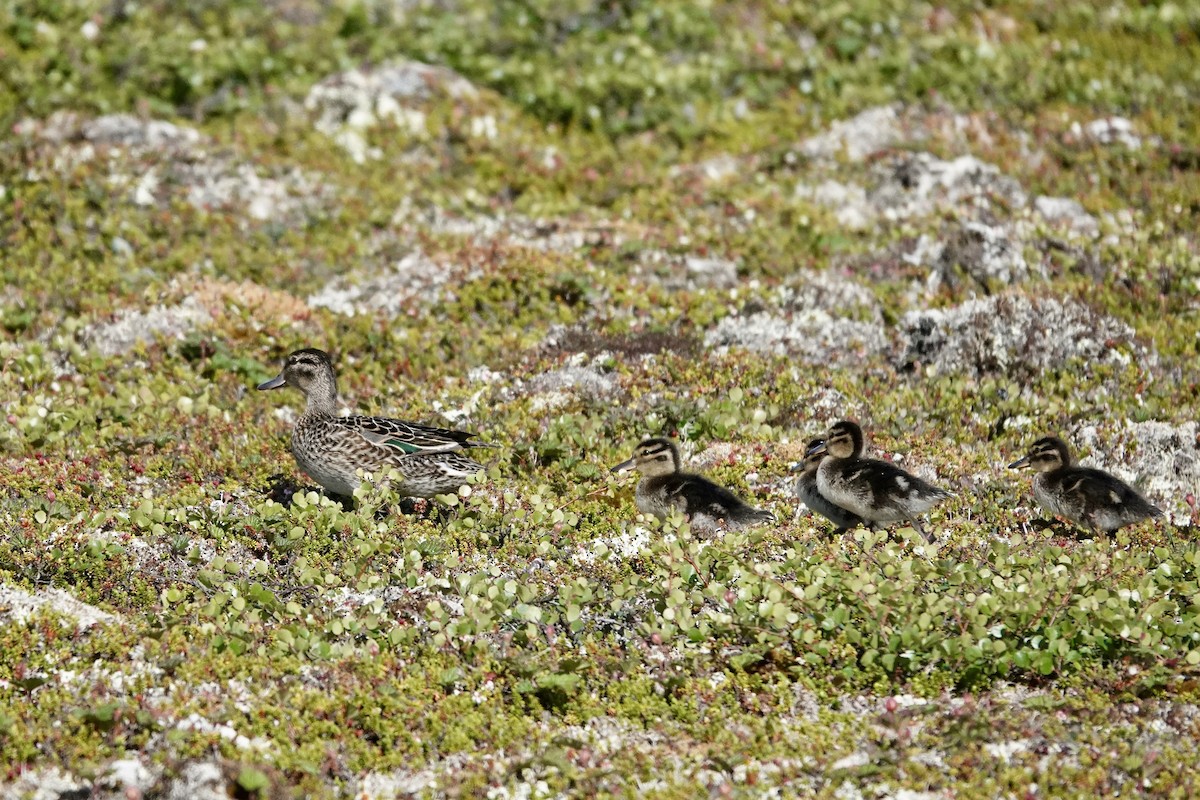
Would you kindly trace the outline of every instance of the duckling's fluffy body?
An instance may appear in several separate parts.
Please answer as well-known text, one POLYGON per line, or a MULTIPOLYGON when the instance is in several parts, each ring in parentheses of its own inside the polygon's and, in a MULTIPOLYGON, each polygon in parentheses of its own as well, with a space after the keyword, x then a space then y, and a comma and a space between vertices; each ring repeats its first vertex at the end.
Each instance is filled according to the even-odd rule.
POLYGON ((1148 518, 1161 516, 1162 512, 1128 484, 1108 473, 1098 469, 1073 465, 1068 445, 1059 437, 1047 436, 1035 442, 1026 455, 1012 464, 1010 468, 1034 468, 1037 472, 1032 482, 1033 495, 1043 510, 1095 531, 1110 533, 1148 518))
POLYGON ((830 502, 871 523, 909 522, 928 539, 917 517, 952 495, 889 462, 862 458, 864 443, 861 427, 850 421, 841 421, 832 426, 823 444, 810 448, 810 455, 828 452, 817 469, 817 488, 820 495, 830 502))
POLYGON ((690 517, 700 515, 738 525, 772 521, 774 517, 770 512, 753 508, 727 489, 702 476, 682 471, 678 449, 673 441, 663 438, 650 438, 636 446, 633 457, 612 468, 613 472, 636 468, 642 475, 635 491, 635 500, 638 511, 664 519, 675 509, 690 517))
POLYGON ((299 467, 328 491, 349 497, 363 481, 357 471, 379 474, 391 467, 404 478, 396 489, 400 495, 426 498, 455 491, 483 466, 457 451, 479 445, 469 440, 476 434, 410 423, 391 418, 362 416, 336 417, 336 378, 330 358, 324 351, 309 348, 292 352, 279 376, 258 386, 261 391, 290 385, 300 389, 306 397, 306 408, 294 427, 291 439, 291 449, 299 467))

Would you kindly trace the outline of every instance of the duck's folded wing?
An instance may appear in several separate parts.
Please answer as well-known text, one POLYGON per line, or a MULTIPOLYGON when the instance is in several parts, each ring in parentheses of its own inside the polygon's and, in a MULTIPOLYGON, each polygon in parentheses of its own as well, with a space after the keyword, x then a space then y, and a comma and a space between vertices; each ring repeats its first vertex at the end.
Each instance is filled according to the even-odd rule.
POLYGON ((893 507, 904 507, 923 500, 931 500, 949 497, 950 493, 904 470, 889 462, 878 460, 869 460, 858 463, 847 476, 848 481, 866 488, 870 493, 872 505, 878 508, 893 507))
POLYGON ((361 416, 335 418, 336 424, 357 434, 371 443, 405 454, 445 452, 476 445, 469 440, 477 434, 461 431, 420 425, 389 418, 361 416))
POLYGON ((683 473, 679 473, 672 476, 665 488, 669 502, 682 508, 685 513, 692 514, 700 513, 718 519, 736 519, 747 505, 727 489, 700 476, 683 473))
POLYGON ((1064 482, 1063 493, 1083 509, 1085 514, 1091 514, 1105 508, 1139 516, 1159 516, 1162 512, 1143 497, 1135 489, 1119 479, 1102 471, 1088 468, 1082 469, 1064 482))
POLYGON ((397 458, 392 462, 403 475, 418 474, 436 474, 464 480, 477 473, 486 470, 483 465, 457 452, 426 452, 397 458))

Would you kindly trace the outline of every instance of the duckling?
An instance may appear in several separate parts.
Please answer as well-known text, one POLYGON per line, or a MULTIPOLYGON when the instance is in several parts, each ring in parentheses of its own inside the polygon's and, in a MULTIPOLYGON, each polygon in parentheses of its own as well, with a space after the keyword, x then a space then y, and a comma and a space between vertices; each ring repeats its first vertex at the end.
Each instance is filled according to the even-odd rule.
POLYGON ((699 475, 682 471, 679 451, 675 442, 665 438, 649 438, 638 444, 631 458, 613 467, 613 473, 635 468, 643 474, 635 493, 636 506, 640 512, 664 519, 675 509, 690 517, 698 514, 737 525, 773 521, 774 517, 770 512, 753 508, 726 489, 699 475))
POLYGON ((404 478, 397 492, 404 496, 427 498, 456 491, 470 476, 485 469, 482 465, 461 454, 461 450, 485 445, 471 440, 477 435, 468 432, 425 426, 385 417, 361 416, 336 416, 337 400, 336 377, 329 354, 317 349, 307 348, 290 353, 281 374, 257 386, 258 390, 271 390, 291 384, 306 396, 306 407, 293 429, 291 449, 299 467, 328 491, 349 497, 362 482, 356 471, 377 473, 386 467, 394 467, 404 478))
POLYGON ((831 427, 824 441, 811 446, 805 458, 828 452, 829 457, 821 461, 817 470, 817 487, 819 494, 835 505, 843 508, 870 523, 909 522, 929 543, 934 540, 922 527, 917 517, 952 494, 925 481, 886 461, 862 458, 864 442, 861 427, 852 421, 842 420, 831 427))
POLYGON ((1068 445, 1058 436, 1046 436, 1036 441, 1025 455, 1008 466, 1013 469, 1032 468, 1037 472, 1032 482, 1034 497, 1046 512, 1068 519, 1073 523, 1086 525, 1093 534, 1100 530, 1110 535, 1122 527, 1150 518, 1162 516, 1162 511, 1148 501, 1133 488, 1113 475, 1098 469, 1073 465, 1068 445))
POLYGON ((809 442, 805 458, 797 468, 801 473, 796 483, 796 494, 806 507, 826 518, 837 526, 832 535, 842 534, 861 525, 866 524, 859 516, 831 502, 819 493, 817 485, 817 472, 820 465, 827 455, 826 451, 820 451, 818 447, 824 444, 823 440, 816 439, 809 442))

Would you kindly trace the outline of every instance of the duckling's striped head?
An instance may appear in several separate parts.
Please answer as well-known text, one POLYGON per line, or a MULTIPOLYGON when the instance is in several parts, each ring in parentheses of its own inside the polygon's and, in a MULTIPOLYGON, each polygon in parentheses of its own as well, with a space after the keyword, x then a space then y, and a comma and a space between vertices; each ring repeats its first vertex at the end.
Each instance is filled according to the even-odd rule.
POLYGON ((810 441, 807 446, 803 460, 793 471, 799 471, 806 475, 815 473, 819 467, 821 462, 828 454, 824 439, 817 438, 810 441))
POLYGON ((278 376, 257 386, 257 390, 269 390, 291 385, 303 392, 308 397, 310 409, 315 404, 332 409, 336 399, 336 380, 331 360, 326 352, 313 348, 305 348, 294 352, 289 355, 281 372, 278 376))
POLYGON ((852 421, 845 420, 835 423, 830 429, 825 438, 825 448, 830 456, 840 459, 849 458, 855 458, 861 456, 864 448, 864 440, 862 431, 859 425, 852 421))
POLYGON ((635 468, 647 477, 653 477, 672 474, 680 470, 680 458, 677 446, 671 439, 655 437, 643 441, 637 445, 631 458, 613 467, 611 471, 616 472, 635 468))
POLYGON ((1071 465, 1071 457, 1068 445, 1061 438, 1054 436, 1048 436, 1037 440, 1023 457, 1009 465, 1009 468, 1019 469, 1028 467, 1040 472, 1050 471, 1071 465))

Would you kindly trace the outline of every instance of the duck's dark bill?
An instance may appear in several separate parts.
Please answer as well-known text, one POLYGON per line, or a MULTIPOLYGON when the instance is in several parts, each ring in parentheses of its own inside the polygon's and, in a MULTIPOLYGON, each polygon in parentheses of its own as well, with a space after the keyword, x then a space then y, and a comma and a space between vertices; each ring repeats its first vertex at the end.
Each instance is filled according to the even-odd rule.
POLYGON ((812 444, 806 451, 805 456, 809 456, 826 451, 826 445, 823 439, 812 444))
POLYGON ((632 468, 635 464, 635 458, 631 458, 611 468, 611 472, 615 473, 632 468))
POLYGON ((1025 467, 1029 465, 1030 461, 1029 457, 1025 456, 1010 464, 1007 468, 1013 469, 1017 469, 1025 467))
POLYGON ((286 384, 285 377, 281 374, 274 378, 258 385, 257 390, 267 390, 279 388, 286 384))

